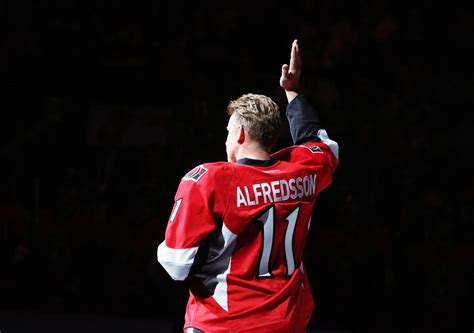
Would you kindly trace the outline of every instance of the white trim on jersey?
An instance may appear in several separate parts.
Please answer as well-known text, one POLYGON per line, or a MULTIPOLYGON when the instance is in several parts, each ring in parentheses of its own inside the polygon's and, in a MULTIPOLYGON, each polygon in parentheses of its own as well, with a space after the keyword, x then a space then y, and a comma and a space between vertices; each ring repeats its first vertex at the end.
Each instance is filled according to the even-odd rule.
MULTIPOLYGON (((228 266, 224 273, 220 274, 216 277, 218 282, 214 292, 214 295, 212 296, 219 305, 226 311, 228 311, 228 304, 227 281, 227 276, 231 269, 231 260, 230 258, 228 266)), ((231 255, 235 246, 235 241, 238 236, 228 229, 223 222, 222 229, 222 233, 224 240, 224 244, 223 248, 225 252, 229 252, 231 255)))
POLYGON ((204 332, 198 329, 191 327, 190 327, 186 329, 186 333, 204 333, 204 332))
POLYGON ((176 249, 167 247, 164 240, 158 247, 157 252, 157 257, 159 262, 166 270, 171 277, 175 280, 184 280, 188 276, 196 254, 199 247, 195 247, 184 249, 176 249))
POLYGON ((318 132, 317 136, 321 139, 321 141, 329 147, 337 159, 339 160, 339 148, 337 142, 334 141, 330 139, 329 138, 327 133, 326 130, 322 129, 321 128, 318 132))

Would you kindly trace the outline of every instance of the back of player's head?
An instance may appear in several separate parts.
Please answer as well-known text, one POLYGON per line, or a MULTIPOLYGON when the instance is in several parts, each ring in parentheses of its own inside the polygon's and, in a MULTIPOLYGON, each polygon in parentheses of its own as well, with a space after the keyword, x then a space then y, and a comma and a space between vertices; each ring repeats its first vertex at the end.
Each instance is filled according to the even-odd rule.
POLYGON ((270 98, 264 95, 254 94, 244 94, 237 99, 229 102, 227 109, 227 113, 230 115, 235 114, 237 120, 247 131, 250 136, 268 149, 272 148, 279 136, 281 124, 280 112, 276 103, 270 98))

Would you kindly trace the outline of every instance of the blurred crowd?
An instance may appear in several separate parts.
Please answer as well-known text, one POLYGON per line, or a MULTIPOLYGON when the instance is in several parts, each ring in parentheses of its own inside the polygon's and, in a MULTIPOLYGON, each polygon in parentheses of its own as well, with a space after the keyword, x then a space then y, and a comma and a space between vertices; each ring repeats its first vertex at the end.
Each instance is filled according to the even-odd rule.
MULTIPOLYGON (((279 68, 289 57, 289 45, 294 37, 300 40, 304 67, 302 92, 315 104, 331 137, 340 143, 340 165, 333 184, 318 200, 305 259, 317 303, 312 326, 321 323, 350 328, 398 327, 408 325, 431 331, 473 325, 474 237, 473 211, 474 193, 471 158, 473 125, 469 117, 473 105, 472 44, 474 29, 473 12, 453 5, 448 9, 422 0, 403 5, 392 1, 299 0, 291 4, 282 2, 210 1, 204 3, 116 2, 102 0, 86 5, 73 0, 42 3, 8 1, 0 70, 7 83, 0 144, 0 307, 4 309, 35 309, 164 316, 180 322, 186 298, 185 289, 172 283, 156 261, 156 246, 162 241, 176 186, 183 174, 197 164, 225 159, 226 102, 248 91, 271 95, 284 111, 286 101, 278 85, 279 68), (91 126, 91 110, 102 103, 121 105, 150 105, 172 110, 158 141, 129 145, 125 135, 131 112, 116 113, 94 142, 87 141, 87 128, 91 126)), ((287 125, 276 148, 291 144, 287 125)))

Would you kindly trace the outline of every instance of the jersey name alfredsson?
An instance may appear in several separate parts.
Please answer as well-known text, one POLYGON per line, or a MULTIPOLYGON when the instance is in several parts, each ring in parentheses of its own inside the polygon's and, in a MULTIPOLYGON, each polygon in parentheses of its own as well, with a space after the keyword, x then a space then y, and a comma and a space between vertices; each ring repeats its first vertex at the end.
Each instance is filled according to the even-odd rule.
POLYGON ((251 206, 275 202, 280 202, 298 198, 309 197, 316 192, 316 174, 312 175, 307 175, 303 177, 299 177, 287 179, 276 180, 268 183, 269 182, 258 183, 250 185, 238 186, 236 187, 237 195, 237 207, 246 206, 251 206))

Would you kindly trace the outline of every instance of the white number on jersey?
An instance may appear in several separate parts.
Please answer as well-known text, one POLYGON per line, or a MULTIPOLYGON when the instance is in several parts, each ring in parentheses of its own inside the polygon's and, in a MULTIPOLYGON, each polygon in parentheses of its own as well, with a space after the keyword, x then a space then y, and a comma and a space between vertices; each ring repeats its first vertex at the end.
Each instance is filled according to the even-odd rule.
MULTIPOLYGON (((262 223, 262 249, 258 266, 258 278, 272 277, 270 267, 270 260, 274 244, 275 213, 275 206, 272 206, 255 220, 262 223)), ((296 228, 300 206, 298 205, 283 221, 288 224, 285 233, 284 248, 287 270, 287 276, 291 276, 295 269, 295 262, 293 250, 293 237, 295 228, 296 228)))

